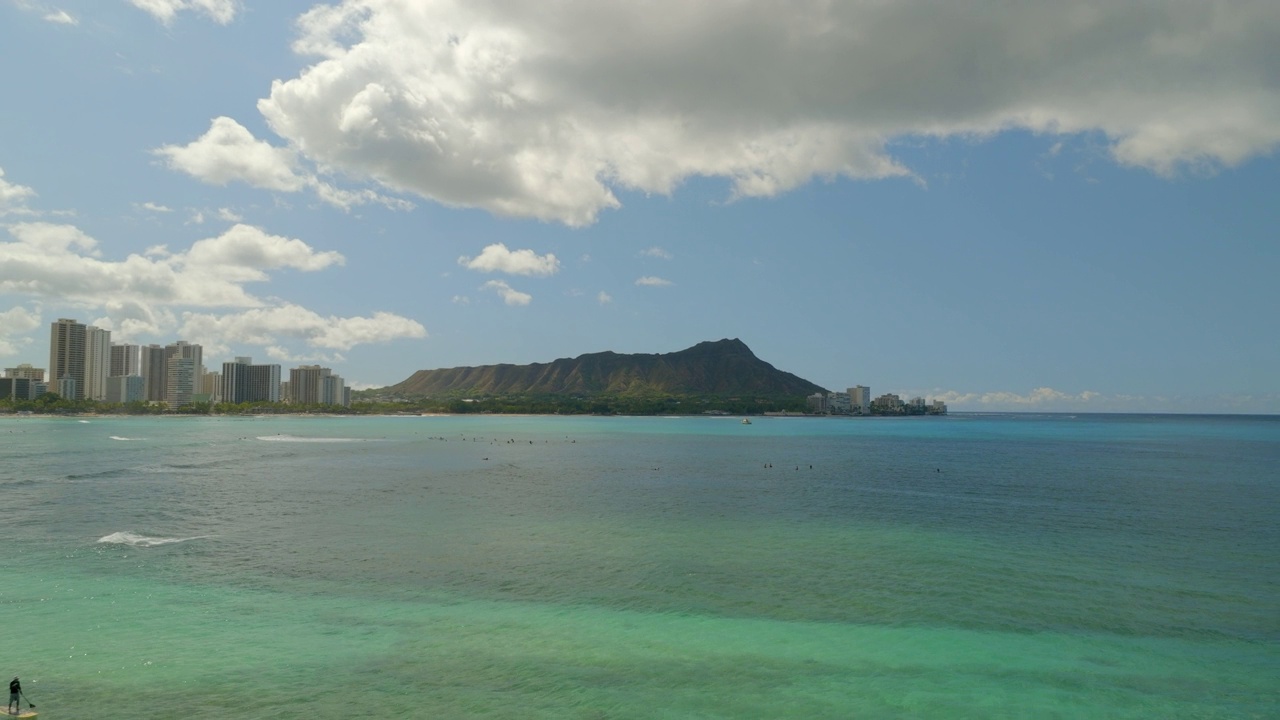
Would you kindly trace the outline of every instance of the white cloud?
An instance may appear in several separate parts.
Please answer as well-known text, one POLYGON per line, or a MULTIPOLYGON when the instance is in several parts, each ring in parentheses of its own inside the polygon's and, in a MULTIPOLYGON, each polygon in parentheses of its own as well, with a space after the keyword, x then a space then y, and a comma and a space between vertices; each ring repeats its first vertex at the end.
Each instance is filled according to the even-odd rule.
POLYGON ((137 205, 138 208, 152 212, 161 213, 168 213, 174 211, 170 208, 163 205, 151 202, 145 202, 137 205))
POLYGON ((39 327, 41 323, 39 312, 29 310, 23 307, 19 306, 0 313, 0 357, 12 356, 31 344, 31 338, 23 336, 39 327))
POLYGON ((377 312, 371 317, 351 317, 323 316, 297 305, 286 303, 277 307, 255 308, 240 313, 221 315, 189 312, 184 314, 179 333, 195 341, 213 345, 221 344, 273 346, 281 337, 304 341, 310 347, 340 350, 348 350, 357 345, 383 342, 404 338, 426 338, 426 329, 415 321, 386 312, 377 312))
POLYGON ((307 185, 306 178, 296 172, 296 156, 288 149, 274 147, 264 141, 257 140, 247 129, 231 118, 219 117, 213 120, 209 129, 204 135, 186 146, 164 145, 153 152, 166 158, 169 166, 209 183, 221 185, 238 180, 260 188, 289 192, 299 191, 307 185))
POLYGON ((249 280, 264 279, 262 270, 289 267, 305 271, 317 271, 333 265, 345 264, 344 256, 334 251, 317 252, 301 240, 270 235, 253 226, 237 224, 218 237, 200 240, 194 243, 186 255, 185 263, 204 272, 249 280))
POLYGON ((153 150, 155 154, 163 157, 170 168, 190 175, 204 182, 221 186, 237 180, 258 188, 283 192, 297 192, 310 188, 323 201, 345 210, 358 205, 377 203, 396 210, 409 210, 414 204, 404 200, 386 197, 368 189, 350 190, 339 188, 301 169, 297 154, 288 148, 279 148, 257 138, 247 129, 229 116, 212 119, 209 131, 185 146, 165 145, 153 150))
POLYGON ((256 307, 265 303, 245 291, 243 283, 268 280, 267 270, 288 267, 306 271, 317 270, 341 262, 341 256, 332 252, 318 253, 300 241, 277 237, 248 226, 235 226, 221 236, 198 241, 186 253, 149 252, 148 256, 132 254, 122 261, 102 260, 97 241, 73 226, 44 223, 18 223, 7 228, 16 242, 0 243, 0 253, 7 261, 0 265, 0 291, 75 303, 85 307, 180 305, 203 307, 256 307))
POLYGON ((4 179, 4 170, 0 167, 0 217, 10 214, 33 214, 26 204, 29 199, 36 196, 35 191, 28 187, 10 183, 4 179))
POLYGON ((674 257, 670 252, 658 246, 654 246, 643 250, 639 254, 643 257, 650 257, 666 260, 670 260, 674 257))
POLYGON ((889 149, 895 139, 956 137, 979 140, 1014 128, 1060 136, 1097 131, 1107 137, 1114 160, 1166 175, 1185 167, 1231 166, 1271 151, 1280 143, 1280 101, 1273 83, 1273 48, 1280 43, 1280 5, 1271 0, 1070 3, 1036 0, 1008 5, 869 0, 776 2, 769 0, 523 3, 510 0, 346 0, 317 6, 300 17, 295 52, 319 58, 296 78, 276 81, 258 107, 274 131, 318 164, 451 205, 585 226, 619 203, 613 188, 668 194, 693 175, 727 178, 735 197, 775 195, 819 177, 884 178, 911 174, 889 149))
POLYGON ((73 226, 44 223, 18 223, 7 228, 14 241, 0 244, 0 292, 48 300, 84 309, 106 311, 103 324, 112 328, 117 340, 159 335, 176 331, 209 344, 211 355, 235 344, 277 345, 281 338, 301 341, 314 348, 346 350, 356 345, 427 336, 421 323, 385 311, 366 317, 323 316, 292 303, 257 297, 246 290, 245 283, 268 281, 272 270, 318 271, 343 264, 344 258, 337 252, 316 250, 300 240, 276 236, 251 226, 237 224, 219 236, 199 240, 182 253, 159 245, 120 261, 103 259, 97 241, 73 226), (235 307, 238 311, 226 315, 192 310, 235 307))
POLYGON ((524 306, 529 304, 532 300, 532 296, 526 293, 518 291, 510 287, 506 282, 498 280, 491 280, 482 285, 480 289, 485 290, 493 290, 499 294, 507 305, 512 306, 524 306))
POLYGON ((669 286, 673 284, 671 281, 655 276, 644 276, 637 279, 634 284, 638 286, 656 287, 669 286))
POLYGON ((558 272, 560 265, 554 254, 540 256, 530 249, 511 251, 503 243, 496 243, 485 247, 479 256, 471 258, 465 256, 458 258, 458 263, 469 269, 485 272, 502 272, 515 275, 534 276, 549 276, 558 272))
POLYGON ((453 295, 451 302, 454 304, 465 305, 469 305, 470 301, 469 297, 460 295, 453 295))
POLYGON ((78 21, 75 17, 63 10, 56 10, 45 15, 43 19, 49 22, 58 24, 77 25, 78 21))
POLYGON ((242 216, 228 208, 219 208, 216 213, 218 218, 224 221, 237 223, 243 220, 242 216))
POLYGON ((162 23, 168 25, 179 11, 195 11, 222 25, 228 24, 234 19, 238 9, 238 0, 128 0, 132 5, 150 14, 162 23))
POLYGON ((597 302, 601 305, 612 303, 613 299, 609 294, 603 291, 600 291, 597 296, 597 302))

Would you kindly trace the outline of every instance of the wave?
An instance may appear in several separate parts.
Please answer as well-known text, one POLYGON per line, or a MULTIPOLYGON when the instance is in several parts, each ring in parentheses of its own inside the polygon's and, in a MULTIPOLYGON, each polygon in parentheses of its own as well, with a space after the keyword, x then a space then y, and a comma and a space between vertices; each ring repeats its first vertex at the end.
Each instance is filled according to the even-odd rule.
POLYGON ((113 435, 108 438, 117 441, 130 441, 135 438, 131 438, 113 435))
POLYGON ((178 538, 152 537, 124 531, 110 534, 98 539, 97 543, 126 545, 132 547, 146 548, 185 542, 192 540, 207 538, 211 536, 198 536, 178 538))
POLYGON ((337 443, 360 442, 368 441, 364 438, 324 437, 308 437, 288 435, 274 435, 272 436, 257 436, 257 440, 273 442, 316 443, 337 443))

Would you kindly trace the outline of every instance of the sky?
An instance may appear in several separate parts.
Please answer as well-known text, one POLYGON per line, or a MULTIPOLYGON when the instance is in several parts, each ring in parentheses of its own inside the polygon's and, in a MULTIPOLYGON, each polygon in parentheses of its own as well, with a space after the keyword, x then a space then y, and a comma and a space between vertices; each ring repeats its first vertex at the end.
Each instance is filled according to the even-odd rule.
POLYGON ((328 365, 357 389, 395 384, 420 369, 548 361, 592 352, 667 353, 719 338, 740 338, 763 360, 834 391, 857 385, 977 411, 1280 413, 1280 4, 1272 0, 929 2, 922 0, 562 0, 551 4, 514 0, 0 0, 0 363, 48 365, 49 324, 64 316, 112 330, 113 342, 203 344, 206 366, 246 354, 258 362, 328 365))

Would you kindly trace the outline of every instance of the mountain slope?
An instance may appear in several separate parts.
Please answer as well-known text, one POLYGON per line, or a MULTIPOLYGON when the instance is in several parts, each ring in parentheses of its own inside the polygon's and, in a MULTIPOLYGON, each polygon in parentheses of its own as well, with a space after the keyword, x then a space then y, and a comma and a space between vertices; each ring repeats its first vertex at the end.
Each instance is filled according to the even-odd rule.
POLYGON ((756 357, 746 345, 737 339, 701 342, 685 350, 664 354, 623 354, 608 352, 586 354, 576 358, 526 365, 506 364, 418 371, 404 381, 381 391, 406 396, 481 395, 539 395, 544 394, 603 395, 652 394, 779 397, 801 396, 824 391, 821 387, 789 373, 781 371, 756 357))

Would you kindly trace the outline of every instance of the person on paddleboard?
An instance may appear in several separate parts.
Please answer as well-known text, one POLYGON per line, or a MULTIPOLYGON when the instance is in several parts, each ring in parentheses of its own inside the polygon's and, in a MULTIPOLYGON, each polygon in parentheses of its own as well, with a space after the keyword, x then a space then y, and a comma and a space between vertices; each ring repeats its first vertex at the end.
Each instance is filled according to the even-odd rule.
POLYGON ((9 701, 9 714, 17 714, 14 710, 15 706, 20 712, 20 703, 21 687, 18 676, 15 676, 11 682, 9 688, 10 692, 9 701))

